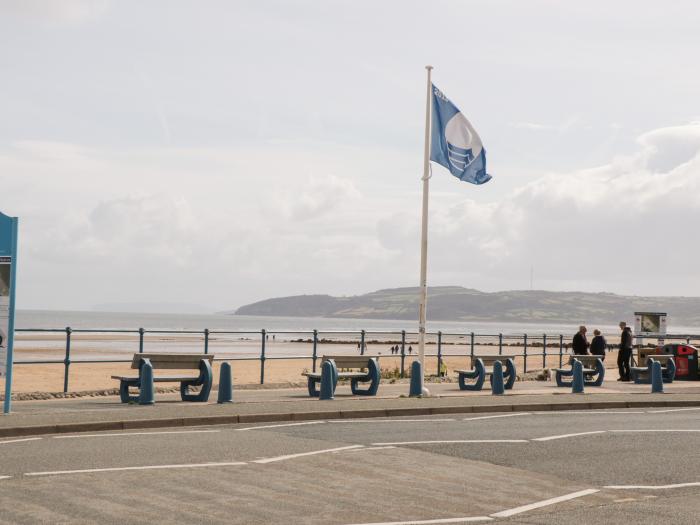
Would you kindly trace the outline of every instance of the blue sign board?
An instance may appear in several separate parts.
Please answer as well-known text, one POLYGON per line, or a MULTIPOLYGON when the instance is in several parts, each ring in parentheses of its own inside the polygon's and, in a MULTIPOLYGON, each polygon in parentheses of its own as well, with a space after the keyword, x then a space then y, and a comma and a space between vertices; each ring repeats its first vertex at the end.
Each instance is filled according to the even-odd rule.
POLYGON ((0 376, 5 378, 5 395, 3 411, 6 414, 10 412, 11 403, 13 356, 16 278, 17 268, 17 246, 18 218, 6 216, 0 211, 0 376))

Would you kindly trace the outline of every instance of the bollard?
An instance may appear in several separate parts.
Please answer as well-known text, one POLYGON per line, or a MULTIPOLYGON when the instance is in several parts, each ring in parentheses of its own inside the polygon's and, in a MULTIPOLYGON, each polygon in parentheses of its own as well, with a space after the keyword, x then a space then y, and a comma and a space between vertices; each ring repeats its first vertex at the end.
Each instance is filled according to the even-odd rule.
POLYGON ((579 360, 575 359, 572 365, 573 373, 572 389, 572 393, 584 393, 584 383, 583 368, 581 363, 579 360))
POLYGON ((651 359, 651 393, 664 393, 663 381, 662 374, 661 364, 659 361, 651 359))
POLYGON ((148 359, 143 359, 140 370, 140 379, 138 404, 143 405, 150 405, 154 404, 154 386, 153 369, 152 365, 148 359))
POLYGON ((220 373, 218 395, 217 403, 221 404, 226 403, 233 403, 233 393, 232 370, 231 364, 228 362, 222 362, 220 369, 220 373))
POLYGON ((333 363, 330 361, 326 361, 322 363, 321 372, 321 383, 319 399, 322 400, 334 400, 334 374, 333 363))
POLYGON ((412 363, 411 370, 409 397, 418 397, 422 396, 423 392, 423 386, 422 382, 423 380, 422 367, 420 361, 417 360, 412 363))
POLYGON ((503 368, 501 361, 495 361, 493 365, 493 372, 491 378, 492 395, 503 395, 505 391, 504 383, 503 368))

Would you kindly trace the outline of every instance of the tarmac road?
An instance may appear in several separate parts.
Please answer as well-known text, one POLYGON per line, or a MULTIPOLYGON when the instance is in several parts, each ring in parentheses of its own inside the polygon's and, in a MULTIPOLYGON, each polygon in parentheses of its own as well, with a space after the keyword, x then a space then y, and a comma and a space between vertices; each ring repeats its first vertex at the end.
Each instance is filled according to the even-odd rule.
POLYGON ((648 409, 638 410, 487 414, 426 418, 348 420, 49 436, 0 440, 0 523, 315 523, 324 524, 505 522, 510 523, 597 523, 697 523, 700 512, 700 409, 648 409))

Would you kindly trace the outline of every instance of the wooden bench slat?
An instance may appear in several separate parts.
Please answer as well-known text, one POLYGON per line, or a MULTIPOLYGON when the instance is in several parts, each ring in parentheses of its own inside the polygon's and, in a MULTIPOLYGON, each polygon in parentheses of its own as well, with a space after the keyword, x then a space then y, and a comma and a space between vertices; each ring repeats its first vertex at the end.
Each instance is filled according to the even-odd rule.
POLYGON ((131 366, 132 369, 138 369, 141 359, 149 359, 154 369, 198 369, 201 360, 208 360, 211 365, 215 356, 212 354, 169 354, 147 353, 134 354, 131 366))

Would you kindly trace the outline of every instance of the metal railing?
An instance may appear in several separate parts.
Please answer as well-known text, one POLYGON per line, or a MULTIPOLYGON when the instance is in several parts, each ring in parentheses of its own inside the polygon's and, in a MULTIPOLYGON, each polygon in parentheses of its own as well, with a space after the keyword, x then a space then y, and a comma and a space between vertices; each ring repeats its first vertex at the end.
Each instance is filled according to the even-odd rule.
MULTIPOLYGON (((399 377, 406 377, 406 359, 418 354, 410 352, 412 345, 417 345, 418 332, 408 331, 307 331, 268 330, 252 331, 188 330, 106 329, 75 329, 68 327, 59 329, 20 328, 15 331, 24 334, 63 334, 65 342, 62 359, 14 359, 16 365, 63 364, 63 392, 68 392, 71 364, 130 363, 132 358, 99 359, 87 358, 71 358, 71 352, 75 344, 74 334, 130 335, 137 336, 132 343, 137 342, 138 353, 144 353, 148 335, 171 335, 181 339, 187 336, 201 336, 200 344, 204 354, 209 354, 213 336, 250 336, 259 337, 259 352, 253 356, 238 355, 231 353, 215 356, 214 361, 260 361, 260 385, 265 383, 266 360, 301 360, 310 359, 312 370, 317 371, 318 349, 320 344, 357 345, 357 350, 363 355, 369 345, 398 345, 398 354, 385 354, 381 357, 399 358, 399 377), (275 340, 277 335, 294 336, 307 336, 306 341, 302 337, 283 341, 289 343, 310 344, 310 352, 300 355, 270 355, 267 348, 270 336, 275 340)), ((426 357, 436 358, 436 370, 440 373, 445 359, 453 357, 473 357, 478 354, 476 348, 488 347, 497 354, 522 360, 522 369, 525 374, 528 370, 528 359, 541 359, 542 369, 547 368, 547 358, 554 358, 561 367, 571 345, 571 337, 560 334, 479 334, 472 332, 461 333, 436 331, 426 333, 426 357), (456 352, 444 352, 447 347, 458 348, 456 352)), ((700 343, 700 335, 684 334, 667 334, 663 336, 656 335, 634 336, 637 341, 636 348, 671 342, 700 343), (657 343, 644 342, 651 339, 657 343)), ((22 339, 17 339, 16 348, 22 353, 22 339)), ((607 344, 608 351, 615 349, 617 345, 607 344)))

